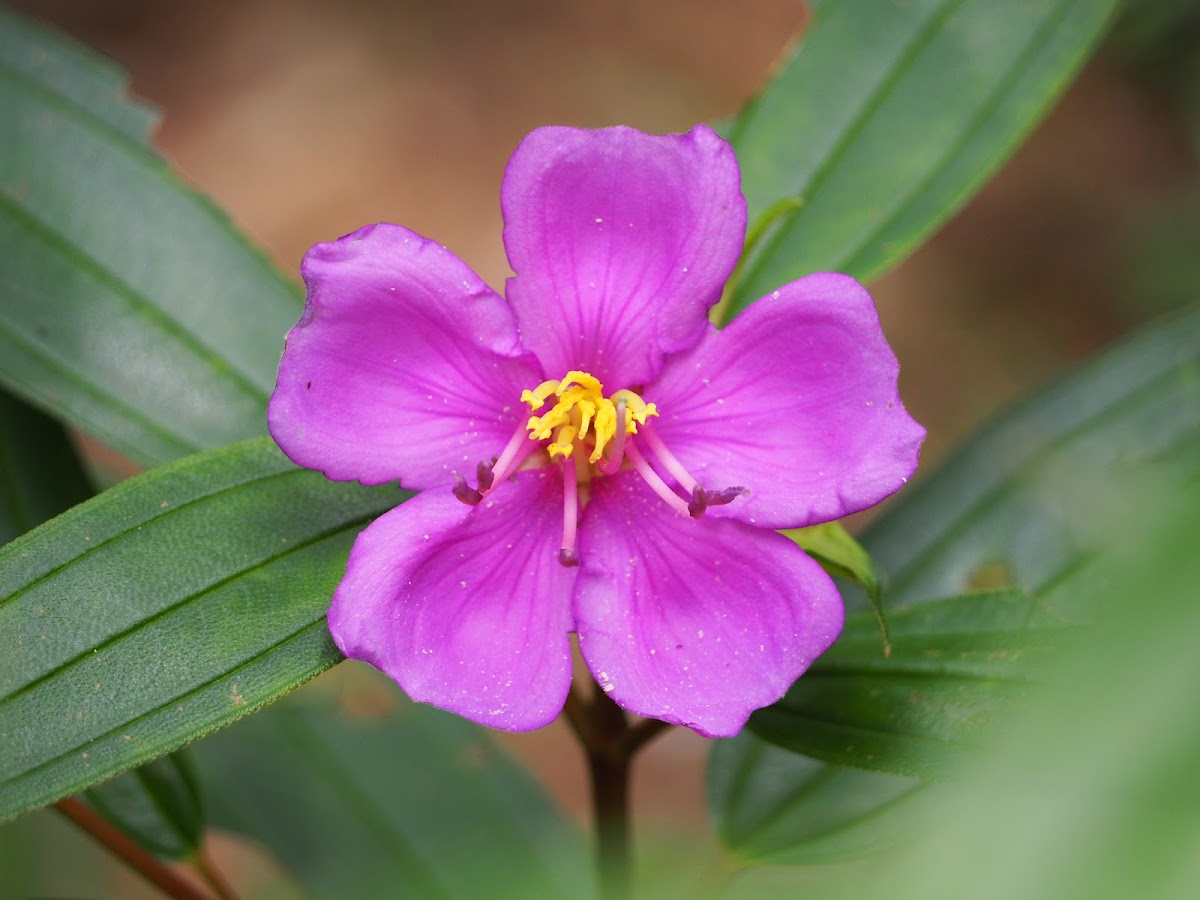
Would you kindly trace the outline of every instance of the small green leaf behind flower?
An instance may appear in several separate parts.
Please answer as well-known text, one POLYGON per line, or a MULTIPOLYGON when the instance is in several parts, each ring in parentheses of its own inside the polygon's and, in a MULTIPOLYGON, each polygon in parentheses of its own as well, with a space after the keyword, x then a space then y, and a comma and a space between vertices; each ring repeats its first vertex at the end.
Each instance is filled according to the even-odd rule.
POLYGON ((850 579, 865 591, 876 620, 882 644, 883 657, 891 656, 892 649, 883 607, 884 573, 867 551, 840 523, 836 521, 784 532, 832 575, 850 579))

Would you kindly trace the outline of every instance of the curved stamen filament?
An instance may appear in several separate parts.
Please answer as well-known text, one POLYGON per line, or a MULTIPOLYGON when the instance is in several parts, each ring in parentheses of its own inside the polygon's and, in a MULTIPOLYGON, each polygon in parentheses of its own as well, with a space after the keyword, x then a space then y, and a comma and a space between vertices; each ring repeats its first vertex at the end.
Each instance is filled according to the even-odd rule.
POLYGON ((670 474, 674 476, 684 491, 690 494, 694 492, 698 481, 693 477, 688 472, 656 433, 655 429, 648 422, 641 434, 641 438, 645 441, 648 447, 660 461, 670 474))
POLYGON ((674 509, 682 515, 691 516, 688 502, 675 493, 651 467, 637 446, 636 442, 629 442, 625 450, 640 475, 653 490, 674 509))
POLYGON ((526 426, 519 426, 492 467, 492 482, 484 492, 490 492, 510 477, 527 457, 537 449, 537 443, 530 439, 526 426))

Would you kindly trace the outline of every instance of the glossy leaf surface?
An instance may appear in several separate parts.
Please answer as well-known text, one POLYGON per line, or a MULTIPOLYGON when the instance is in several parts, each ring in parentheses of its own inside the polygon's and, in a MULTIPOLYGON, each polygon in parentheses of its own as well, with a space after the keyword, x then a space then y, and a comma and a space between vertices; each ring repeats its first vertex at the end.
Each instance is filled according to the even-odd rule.
POLYGON ((751 789, 742 789, 726 834, 736 835, 751 858, 780 862, 829 862, 840 849, 873 839, 904 844, 847 865, 745 871, 722 896, 747 898, 817 896, 834 900, 884 896, 898 900, 1002 900, 1006 898, 1114 900, 1136 897, 1188 900, 1200 891, 1200 775, 1194 762, 1200 754, 1200 721, 1189 702, 1200 689, 1200 660, 1193 648, 1200 621, 1194 586, 1200 581, 1200 557, 1194 553, 1200 486, 1195 459, 1170 462, 1122 486, 1112 497, 1126 524, 1140 539, 1096 562, 1095 601, 1107 614, 1056 661, 1051 683, 1026 707, 1008 716, 984 753, 967 761, 952 783, 922 788, 899 801, 882 789, 877 810, 865 788, 872 773, 854 772, 846 795, 825 799, 824 806, 785 805, 783 788, 766 798, 787 809, 771 818, 769 802, 754 802, 752 789, 774 775, 796 793, 809 782, 832 783, 843 771, 775 750, 776 771, 749 756, 763 745, 740 741, 732 762, 752 769, 751 789), (836 824, 858 812, 862 819, 837 833, 836 824), (834 834, 820 835, 822 821, 833 821, 834 834))
POLYGON ((978 747, 994 717, 1024 701, 1043 661, 1063 641, 1064 621, 1016 590, 965 594, 911 607, 890 617, 893 655, 882 657, 874 618, 864 613, 851 618, 836 645, 779 702, 754 714, 751 729, 793 750, 838 764, 935 779, 952 770, 959 755, 978 747))
MULTIPOLYGON (((62 425, 0 390, 0 542, 6 542, 90 497, 92 490, 75 451, 62 425)), ((182 751, 149 763, 86 792, 87 799, 98 811, 141 845, 159 856, 178 859, 198 848, 205 828, 200 791, 182 751)))

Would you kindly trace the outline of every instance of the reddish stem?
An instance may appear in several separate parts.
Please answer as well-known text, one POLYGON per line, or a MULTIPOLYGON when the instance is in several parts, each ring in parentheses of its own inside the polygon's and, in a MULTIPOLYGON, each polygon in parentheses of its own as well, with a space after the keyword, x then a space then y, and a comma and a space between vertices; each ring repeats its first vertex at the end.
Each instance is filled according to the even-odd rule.
POLYGON ((56 809, 125 863, 169 896, 181 900, 210 900, 207 896, 165 864, 133 841, 91 808, 74 796, 60 801, 54 805, 56 809))

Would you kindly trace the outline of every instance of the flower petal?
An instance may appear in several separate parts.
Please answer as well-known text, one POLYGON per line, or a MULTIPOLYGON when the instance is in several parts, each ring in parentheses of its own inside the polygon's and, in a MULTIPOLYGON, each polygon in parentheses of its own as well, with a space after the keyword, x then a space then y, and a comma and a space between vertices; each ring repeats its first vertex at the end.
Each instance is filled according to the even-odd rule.
POLYGON ((654 432, 696 480, 710 491, 741 485, 751 492, 726 506, 710 508, 708 515, 734 518, 768 528, 798 527, 834 519, 873 505, 900 488, 914 472, 925 430, 907 414, 897 394, 898 364, 883 335, 872 300, 864 288, 849 276, 819 273, 790 284, 751 306, 722 331, 712 330, 692 350, 669 359, 643 396, 656 403, 661 417, 651 421, 654 432))
POLYGON ((539 357, 549 378, 577 369, 589 371, 611 391, 644 383, 656 373, 663 354, 690 346, 703 334, 707 309, 717 301, 740 253, 746 225, 746 204, 740 192, 740 175, 731 146, 703 125, 686 134, 652 136, 624 127, 590 131, 561 127, 539 128, 523 140, 508 165, 502 191, 505 246, 516 276, 508 281, 507 295, 520 320, 522 342, 539 357))
POLYGON ((596 480, 581 532, 582 569, 575 592, 575 613, 581 651, 599 684, 623 707, 638 714, 685 725, 708 737, 736 735, 752 711, 775 701, 839 635, 843 621, 843 604, 829 576, 791 541, 781 535, 726 519, 691 519, 674 513, 633 473, 625 471, 615 477, 596 480))
POLYGON ((441 246, 397 225, 382 224, 361 229, 335 242, 315 245, 305 257, 303 271, 309 294, 303 316, 289 334, 267 415, 272 435, 292 461, 338 480, 359 480, 373 485, 401 478, 406 487, 418 489, 452 481, 454 472, 472 476, 479 461, 498 454, 529 412, 518 402, 522 390, 538 384, 542 376, 533 358, 521 349, 511 308, 458 258, 441 246))
POLYGON ((480 506, 466 507, 447 490, 428 491, 380 517, 358 537, 328 616, 334 641, 348 657, 366 661, 395 679, 412 699, 446 709, 485 725, 519 732, 547 725, 561 711, 570 683, 570 598, 577 570, 565 568, 557 562, 561 523, 561 480, 540 472, 526 472, 502 486, 480 506))

